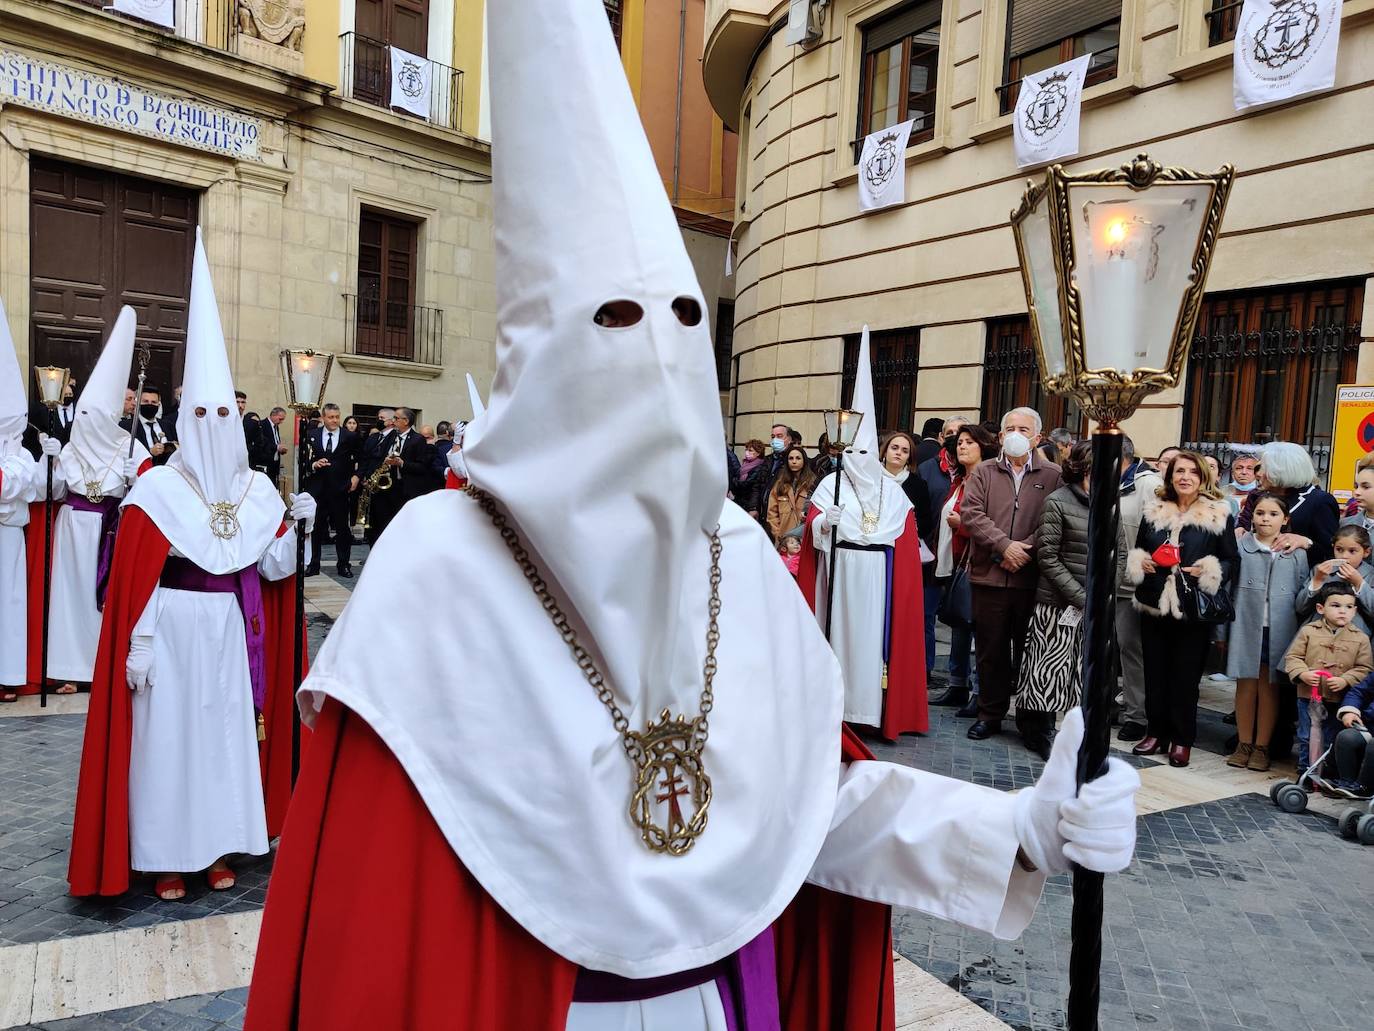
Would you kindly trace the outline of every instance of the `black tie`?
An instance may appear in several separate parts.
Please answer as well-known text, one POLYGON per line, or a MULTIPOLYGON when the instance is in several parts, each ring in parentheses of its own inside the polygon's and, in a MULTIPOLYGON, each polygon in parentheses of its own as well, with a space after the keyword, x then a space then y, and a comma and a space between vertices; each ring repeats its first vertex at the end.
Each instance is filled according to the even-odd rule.
POLYGON ((331 455, 334 449, 334 436, 332 431, 327 434, 326 445, 326 455, 331 455))

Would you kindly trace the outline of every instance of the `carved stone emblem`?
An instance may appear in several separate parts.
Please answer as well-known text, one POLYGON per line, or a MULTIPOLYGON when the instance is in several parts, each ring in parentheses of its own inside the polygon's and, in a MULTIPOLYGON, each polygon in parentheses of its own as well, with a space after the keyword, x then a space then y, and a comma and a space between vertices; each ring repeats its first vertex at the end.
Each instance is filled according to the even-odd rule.
POLYGON ((305 13, 304 0, 238 0, 238 20, 240 33, 298 52, 302 51, 305 26, 305 13))

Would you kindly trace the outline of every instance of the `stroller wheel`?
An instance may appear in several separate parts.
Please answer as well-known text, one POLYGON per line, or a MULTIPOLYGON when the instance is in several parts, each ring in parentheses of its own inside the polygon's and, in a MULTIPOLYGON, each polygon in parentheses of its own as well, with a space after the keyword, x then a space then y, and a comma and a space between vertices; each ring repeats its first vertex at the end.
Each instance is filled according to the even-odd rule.
POLYGON ((1338 819, 1338 830, 1341 836, 1348 840, 1357 840, 1357 825, 1362 815, 1358 809, 1349 809, 1342 813, 1338 819))
POLYGON ((1278 805, 1278 792, 1284 786, 1292 783, 1291 781, 1279 780, 1272 783, 1269 790, 1269 796, 1272 802, 1278 805))
POLYGON ((1374 845, 1374 814, 1369 814, 1361 816, 1357 824, 1357 831, 1358 839, 1362 845, 1374 845))
POLYGON ((1295 814, 1303 812, 1307 808, 1308 800, 1307 791, 1295 784, 1285 783, 1279 788, 1275 799, 1279 808, 1286 812, 1295 814))

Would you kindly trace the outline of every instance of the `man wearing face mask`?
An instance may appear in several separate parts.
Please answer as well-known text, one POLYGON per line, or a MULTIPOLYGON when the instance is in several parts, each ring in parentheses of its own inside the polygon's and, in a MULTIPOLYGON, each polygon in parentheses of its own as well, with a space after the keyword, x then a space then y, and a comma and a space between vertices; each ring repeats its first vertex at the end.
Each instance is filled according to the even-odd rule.
MULTIPOLYGON (((1002 457, 980 464, 969 477, 961 510, 962 525, 971 540, 970 578, 976 627, 975 650, 980 688, 978 720, 968 730, 968 738, 980 741, 999 733, 1007 713, 1033 611, 1038 575, 1034 554, 1035 536, 1047 498, 1063 484, 1059 467, 1033 451, 1041 440, 1042 422, 1038 413, 1028 407, 1009 411, 1001 421, 1002 457)), ((1053 714, 1018 715, 1018 727, 1029 746, 1037 750, 1046 747, 1053 732, 1053 714)))
POLYGON ((137 411, 137 418, 127 418, 119 423, 122 429, 133 432, 134 438, 147 449, 152 457, 154 466, 165 465, 175 450, 176 446, 175 428, 164 417, 161 404, 161 396, 158 388, 145 386, 137 411))

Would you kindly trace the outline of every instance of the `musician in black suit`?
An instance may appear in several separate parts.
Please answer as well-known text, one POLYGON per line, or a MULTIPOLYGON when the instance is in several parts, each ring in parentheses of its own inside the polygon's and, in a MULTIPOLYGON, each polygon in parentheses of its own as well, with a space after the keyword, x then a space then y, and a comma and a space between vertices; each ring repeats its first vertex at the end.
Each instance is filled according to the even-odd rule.
POLYGON ((168 422, 161 414, 161 402, 160 393, 156 388, 145 386, 134 417, 121 420, 120 427, 133 433, 134 438, 145 446, 152 457, 155 466, 165 465, 178 446, 175 425, 168 422))
POLYGON ((442 483, 434 473, 432 447, 413 426, 413 411, 404 407, 394 409, 394 424, 375 447, 382 463, 390 468, 393 480, 391 489, 373 494, 367 535, 369 543, 373 543, 407 501, 441 487, 442 483))
POLYGON ((349 518, 350 494, 359 488, 358 466, 360 442, 359 436, 341 427, 342 416, 338 405, 331 403, 322 407, 322 424, 310 430, 311 465, 304 489, 315 498, 318 508, 313 543, 313 558, 306 575, 319 574, 319 556, 332 528, 334 534, 338 575, 347 578, 353 577, 350 561, 353 538, 349 518))

